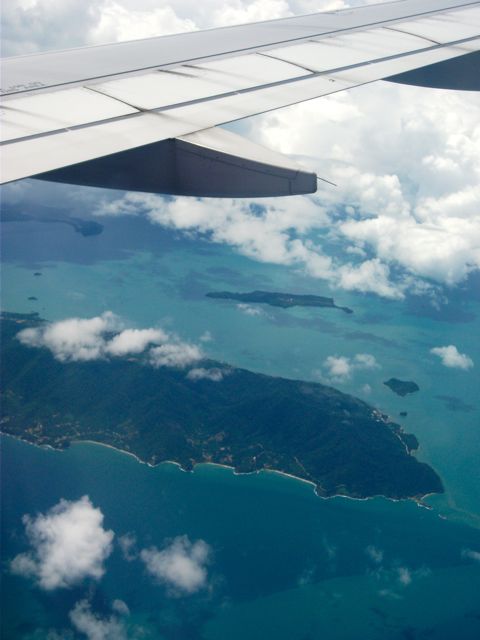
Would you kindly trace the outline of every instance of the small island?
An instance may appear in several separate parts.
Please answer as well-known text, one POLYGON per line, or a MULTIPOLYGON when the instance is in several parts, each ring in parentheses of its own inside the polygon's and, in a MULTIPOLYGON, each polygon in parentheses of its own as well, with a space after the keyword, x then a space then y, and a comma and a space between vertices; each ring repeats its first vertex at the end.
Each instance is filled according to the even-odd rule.
POLYGON ((39 299, 35 296, 30 296, 26 299, 28 299, 28 301, 36 301, 39 299))
POLYGON ((414 393, 419 391, 419 386, 415 382, 411 381, 404 381, 394 378, 392 378, 384 382, 385 385, 390 388, 393 392, 402 397, 406 396, 408 394, 414 393))
POLYGON ((334 308, 339 309, 349 314, 354 312, 347 307, 343 307, 337 306, 332 298, 313 295, 299 295, 287 293, 260 291, 254 291, 247 293, 239 293, 223 291, 221 292, 211 292, 206 294, 207 297, 218 299, 233 300, 244 303, 265 304, 272 306, 284 308, 288 308, 296 306, 309 307, 317 307, 334 308))
POLYGON ((104 228, 103 225, 95 221, 90 220, 86 220, 78 218, 68 218, 64 220, 58 220, 58 222, 64 222, 69 225, 73 227, 75 231, 86 237, 98 235, 102 233, 104 228))
POLYGON ((184 470, 191 470, 196 464, 208 462, 230 466, 240 473, 274 470, 311 482, 319 496, 344 495, 360 499, 380 495, 395 499, 419 499, 426 494, 443 491, 441 480, 430 466, 417 460, 411 452, 419 446, 416 438, 373 407, 359 399, 322 384, 259 374, 211 360, 202 361, 202 370, 220 370, 224 375, 190 377, 186 369, 152 368, 140 356, 79 362, 59 362, 47 348, 33 348, 23 345, 16 337, 20 330, 43 322, 37 314, 5 314, 1 318, 1 431, 37 445, 65 448, 73 441, 87 440, 108 445, 133 454, 142 461, 155 465, 165 461, 176 461, 184 470))

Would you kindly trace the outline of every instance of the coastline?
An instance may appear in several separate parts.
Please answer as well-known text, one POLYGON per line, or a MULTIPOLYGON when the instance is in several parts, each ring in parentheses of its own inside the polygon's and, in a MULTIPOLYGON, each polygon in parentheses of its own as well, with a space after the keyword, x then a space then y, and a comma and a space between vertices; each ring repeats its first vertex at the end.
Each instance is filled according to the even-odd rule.
MULTIPOLYGON (((313 492, 318 499, 329 500, 337 498, 347 499, 357 501, 366 501, 381 498, 393 502, 406 502, 410 501, 416 503, 418 507, 424 508, 428 510, 435 510, 432 506, 425 503, 424 500, 430 496, 437 494, 429 493, 419 497, 395 498, 380 494, 362 497, 356 497, 340 493, 329 496, 323 496, 318 494, 315 483, 311 481, 280 470, 272 469, 263 469, 247 472, 238 472, 232 466, 214 462, 199 462, 194 465, 192 470, 184 469, 181 464, 176 461, 170 460, 164 460, 156 464, 152 464, 139 458, 136 454, 109 444, 87 439, 88 440, 75 440, 71 441, 71 445, 80 444, 89 444, 108 448, 122 454, 128 455, 134 458, 136 462, 147 466, 153 469, 163 464, 169 464, 177 466, 179 470, 185 473, 194 473, 196 467, 200 465, 205 465, 214 466, 230 470, 234 476, 244 476, 265 473, 272 473, 312 486, 313 492)), ((48 444, 42 445, 29 441, 20 437, 0 431, 0 437, 5 436, 24 443, 38 448, 61 452, 66 449, 56 448, 48 444)))

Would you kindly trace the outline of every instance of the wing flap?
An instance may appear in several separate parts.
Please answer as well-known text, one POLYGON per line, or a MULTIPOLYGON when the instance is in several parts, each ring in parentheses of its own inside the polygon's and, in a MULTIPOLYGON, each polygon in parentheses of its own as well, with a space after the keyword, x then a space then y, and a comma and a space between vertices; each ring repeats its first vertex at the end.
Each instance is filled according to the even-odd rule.
POLYGON ((255 197, 295 195, 315 192, 317 184, 316 175, 301 168, 292 161, 281 155, 268 150, 228 131, 215 128, 174 139, 166 140, 36 176, 45 180, 92 186, 167 194, 208 197, 255 197))

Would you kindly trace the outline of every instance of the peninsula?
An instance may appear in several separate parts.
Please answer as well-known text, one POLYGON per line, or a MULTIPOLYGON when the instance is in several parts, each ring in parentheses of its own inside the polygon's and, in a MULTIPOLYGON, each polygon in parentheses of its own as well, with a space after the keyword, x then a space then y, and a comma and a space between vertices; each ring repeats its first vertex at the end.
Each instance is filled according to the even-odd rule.
POLYGON ((239 293, 225 291, 221 292, 210 292, 205 295, 210 298, 234 300, 244 303, 266 304, 273 306, 284 308, 288 308, 296 306, 311 307, 323 307, 340 309, 346 313, 353 313, 353 311, 347 307, 343 307, 337 306, 332 298, 313 295, 299 295, 286 293, 259 291, 254 291, 247 293, 239 293))
POLYGON ((385 385, 390 388, 393 392, 402 397, 406 396, 408 394, 414 393, 419 391, 419 386, 415 382, 411 381, 404 381, 394 378, 392 378, 384 382, 385 385))
POLYGON ((443 492, 441 480, 432 468, 416 459, 411 451, 418 446, 417 439, 364 401, 321 384, 258 374, 210 360, 203 360, 201 368, 220 370, 224 375, 197 378, 184 369, 152 368, 140 356, 81 362, 58 362, 48 349, 26 347, 16 337, 21 329, 43 323, 37 314, 2 314, 1 360, 2 376, 1 431, 35 444, 63 448, 73 441, 88 440, 106 444, 131 453, 152 465, 168 460, 178 462, 185 471, 202 462, 212 462, 230 466, 238 472, 253 472, 263 469, 277 470, 312 482, 319 496, 345 495, 360 498, 382 495, 391 498, 419 498, 430 492, 443 492))

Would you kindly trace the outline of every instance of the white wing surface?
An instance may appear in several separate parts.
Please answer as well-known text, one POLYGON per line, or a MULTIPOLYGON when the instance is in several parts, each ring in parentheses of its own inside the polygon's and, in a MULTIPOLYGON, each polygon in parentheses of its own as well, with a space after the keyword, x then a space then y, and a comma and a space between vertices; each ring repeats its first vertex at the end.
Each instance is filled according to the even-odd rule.
POLYGON ((401 0, 386 4, 137 41, 3 59, 2 64, 1 148, 1 183, 34 176, 45 179, 107 187, 185 195, 238 196, 284 195, 316 191, 316 176, 296 166, 293 162, 215 127, 230 122, 381 79, 424 85, 479 90, 480 86, 480 0, 401 0))

